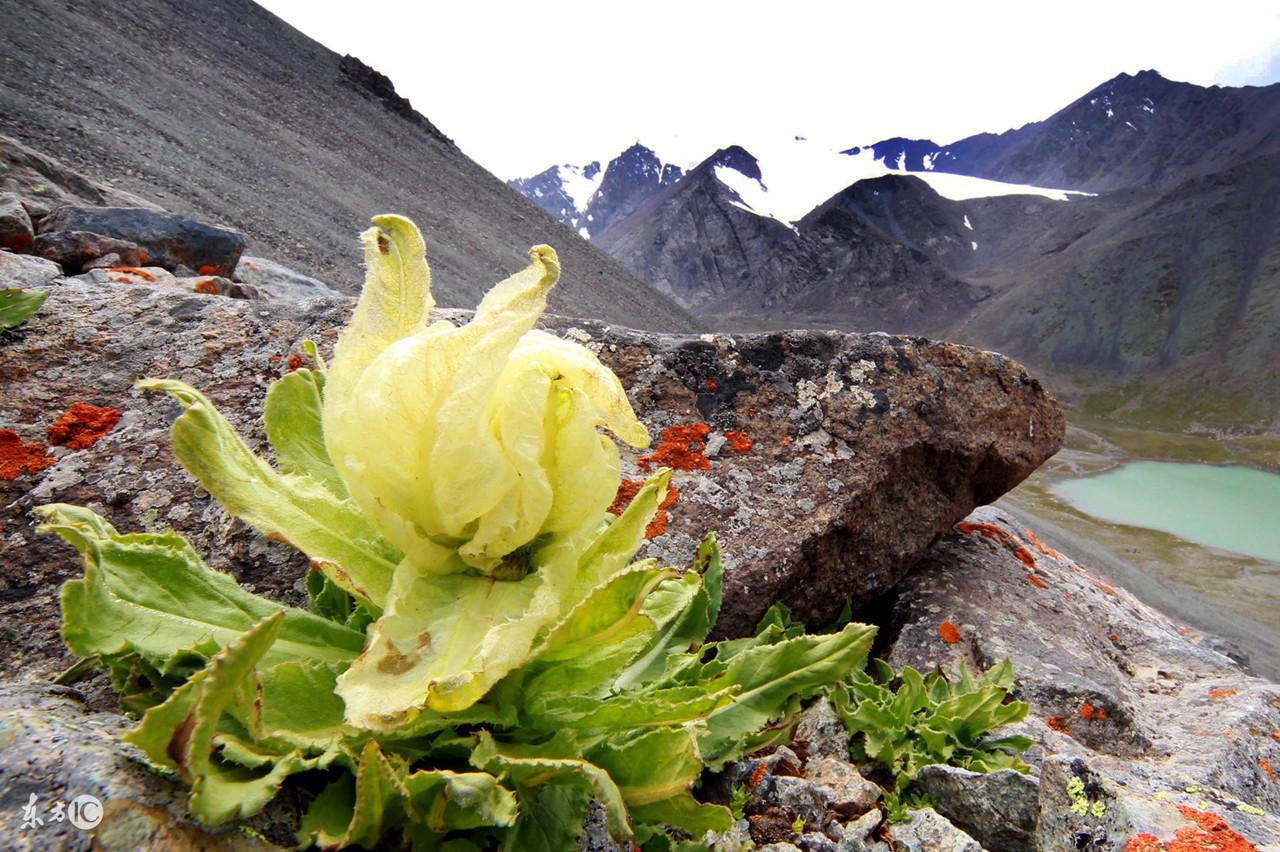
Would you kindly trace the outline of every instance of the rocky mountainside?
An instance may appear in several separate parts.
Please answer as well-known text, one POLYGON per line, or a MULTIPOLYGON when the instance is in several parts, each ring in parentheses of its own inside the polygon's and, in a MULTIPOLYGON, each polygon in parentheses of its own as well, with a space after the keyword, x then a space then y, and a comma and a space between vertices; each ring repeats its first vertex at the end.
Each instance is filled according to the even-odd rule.
POLYGON ((1145 72, 1108 81, 1047 120, 999 135, 983 134, 942 147, 927 140, 891 139, 827 160, 827 174, 861 163, 882 175, 855 181, 797 219, 778 214, 769 201, 792 191, 793 174, 777 173, 740 147, 730 163, 720 151, 593 240, 642 278, 711 323, 728 329, 806 325, 938 335, 1009 353, 1032 365, 1094 411, 1143 417, 1173 428, 1197 424, 1264 431, 1278 425, 1275 315, 1279 282, 1280 209, 1276 208, 1276 159, 1280 154, 1280 87, 1202 88, 1145 72), (1032 187, 1059 187, 1077 194, 1047 192, 1032 187))
POLYGON ((342 57, 312 41, 249 0, 181 4, 152 0, 127 3, 0 0, 0 131, 89 175, 179 214, 232 227, 249 236, 248 253, 274 257, 349 294, 359 285, 359 248, 353 237, 375 213, 394 212, 414 217, 431 236, 438 299, 449 305, 474 305, 485 288, 524 264, 523 248, 547 242, 559 250, 565 275, 551 309, 557 313, 603 318, 633 326, 674 329, 695 327, 690 317, 476 164, 395 92, 388 79, 356 59, 342 57))
POLYGON ((632 216, 597 239, 597 245, 628 263, 637 275, 694 312, 735 328, 830 325, 942 335, 958 312, 967 312, 983 293, 967 285, 923 253, 893 238, 850 212, 843 193, 792 227, 753 211, 727 180, 738 183, 731 175, 758 182, 761 174, 756 159, 737 146, 717 152, 676 184, 658 194, 632 216))

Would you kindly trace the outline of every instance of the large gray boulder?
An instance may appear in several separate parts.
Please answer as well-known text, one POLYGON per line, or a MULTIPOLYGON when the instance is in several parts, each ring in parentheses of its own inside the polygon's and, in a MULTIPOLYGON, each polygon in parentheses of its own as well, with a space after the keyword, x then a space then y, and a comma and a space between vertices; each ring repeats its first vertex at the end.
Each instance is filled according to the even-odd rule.
MULTIPOLYGON (((641 478, 640 462, 700 468, 676 471, 677 499, 650 551, 668 565, 689 563, 699 537, 717 531, 726 556, 726 596, 719 629, 730 634, 750 631, 763 611, 779 597, 816 627, 836 616, 847 597, 857 605, 886 592, 955 520, 1010 488, 1057 448, 1064 424, 1056 403, 1020 367, 996 355, 924 340, 817 332, 695 337, 664 336, 548 318, 547 327, 585 342, 619 373, 656 444, 648 453, 626 452, 627 478, 641 478), (671 426, 703 435, 704 440, 672 440, 671 426)), ((87 450, 49 449, 54 465, 0 484, 0 515, 7 557, 0 561, 0 635, 15 662, 32 674, 47 674, 70 662, 58 638, 57 588, 82 571, 72 550, 54 537, 35 534, 30 509, 46 502, 90 505, 122 530, 173 528, 187 535, 211 563, 267 595, 298 602, 306 560, 284 546, 264 540, 227 516, 172 459, 167 430, 178 404, 132 391, 137 376, 177 377, 205 391, 253 443, 261 445, 260 411, 268 382, 289 370, 307 337, 328 351, 351 306, 345 299, 270 305, 122 285, 106 288, 67 278, 52 288, 42 311, 5 342, 0 368, 0 429, 12 429, 25 445, 46 442, 46 429, 77 402, 121 411, 118 425, 87 450)), ((462 322, 462 311, 440 314, 462 322)))

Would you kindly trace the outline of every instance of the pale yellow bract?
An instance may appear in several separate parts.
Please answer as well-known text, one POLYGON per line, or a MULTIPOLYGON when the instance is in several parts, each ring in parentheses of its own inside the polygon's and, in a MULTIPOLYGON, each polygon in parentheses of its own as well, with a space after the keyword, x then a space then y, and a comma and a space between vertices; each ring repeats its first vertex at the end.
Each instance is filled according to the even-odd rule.
POLYGON ((358 306, 338 342, 326 382, 323 421, 326 448, 354 500, 380 533, 405 554, 393 575, 380 620, 370 630, 368 648, 338 683, 352 723, 379 727, 424 704, 439 710, 465 708, 525 657, 538 633, 564 613, 577 585, 578 555, 600 531, 620 480, 618 450, 600 426, 636 447, 647 447, 650 436, 637 419, 616 376, 583 346, 532 329, 560 272, 556 253, 545 245, 530 250, 531 265, 490 290, 467 325, 428 321, 433 301, 423 239, 414 224, 398 216, 379 216, 363 235, 368 276, 358 306))

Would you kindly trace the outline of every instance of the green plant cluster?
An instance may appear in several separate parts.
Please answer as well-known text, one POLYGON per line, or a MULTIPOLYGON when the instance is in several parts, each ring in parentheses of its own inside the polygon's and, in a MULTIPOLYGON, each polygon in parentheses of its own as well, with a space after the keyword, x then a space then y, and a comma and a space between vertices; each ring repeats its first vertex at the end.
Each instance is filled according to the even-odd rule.
POLYGON ((108 670, 123 707, 142 719, 127 739, 190 785, 189 810, 212 825, 263 809, 290 776, 306 774, 321 791, 302 822, 298 843, 329 848, 399 843, 418 849, 573 849, 592 799, 602 804, 611 836, 650 849, 678 848, 731 825, 730 809, 697 801, 690 792, 701 773, 782 738, 802 701, 864 666, 875 628, 851 623, 835 633, 807 635, 775 608, 751 638, 706 642, 720 609, 722 574, 714 536, 700 543, 693 570, 682 572, 634 557, 667 489, 670 471, 655 473, 618 518, 605 511, 619 486, 617 450, 600 425, 636 444, 647 440, 614 376, 588 350, 531 330, 559 269, 552 250, 534 249, 530 268, 494 288, 467 326, 428 322, 429 282, 420 235, 408 220, 387 216, 364 235, 368 282, 329 368, 295 370, 270 387, 263 416, 276 465, 255 455, 206 397, 180 381, 146 380, 139 387, 171 393, 186 409, 171 428, 174 454, 224 508, 263 534, 292 544, 310 558, 307 608, 288 607, 249 592, 207 563, 176 533, 121 533, 88 509, 60 504, 40 508, 45 530, 59 535, 83 554, 85 574, 62 587, 63 637, 74 653, 108 670))
POLYGON ((925 765, 945 764, 983 773, 1009 768, 1026 773, 1030 768, 1016 755, 1030 747, 1032 741, 1024 736, 986 737, 992 729, 1024 719, 1029 709, 1027 703, 1009 700, 1008 695, 1013 686, 1012 664, 1007 659, 975 680, 962 659, 954 683, 939 670, 925 677, 909 665, 897 676, 885 661, 873 660, 874 677, 856 671, 832 693, 833 702, 851 737, 851 752, 855 760, 874 760, 893 774, 896 792, 907 791, 925 765))

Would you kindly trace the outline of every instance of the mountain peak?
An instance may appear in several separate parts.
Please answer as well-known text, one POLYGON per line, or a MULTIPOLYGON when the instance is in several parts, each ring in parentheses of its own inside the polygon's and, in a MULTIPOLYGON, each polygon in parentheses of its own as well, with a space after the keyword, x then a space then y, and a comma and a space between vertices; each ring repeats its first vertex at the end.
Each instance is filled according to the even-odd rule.
POLYGON ((733 145, 718 150, 706 161, 712 166, 719 166, 733 169, 747 177, 757 181, 762 181, 762 174, 758 159, 739 145, 733 145))

